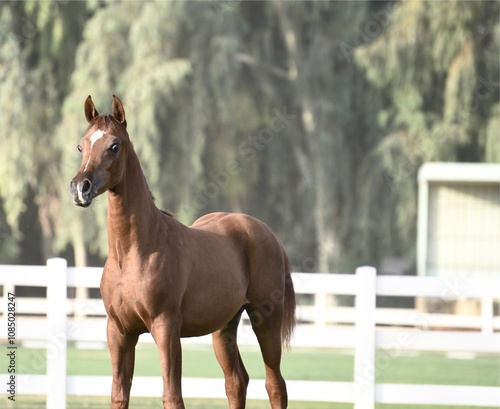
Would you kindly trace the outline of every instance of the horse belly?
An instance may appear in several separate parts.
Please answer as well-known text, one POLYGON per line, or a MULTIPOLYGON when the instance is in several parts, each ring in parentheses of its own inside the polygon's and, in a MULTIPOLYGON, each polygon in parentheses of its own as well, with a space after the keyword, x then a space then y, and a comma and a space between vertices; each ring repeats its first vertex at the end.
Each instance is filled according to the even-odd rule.
POLYGON ((208 334, 214 332, 223 327, 235 316, 246 302, 246 288, 241 281, 234 281, 230 283, 221 282, 216 285, 206 286, 201 286, 191 289, 191 293, 187 293, 183 300, 182 311, 182 322, 181 336, 186 337, 199 336, 208 334))
POLYGON ((226 311, 218 314, 208 311, 204 311, 204 314, 211 314, 206 316, 206 320, 200 321, 198 314, 183 314, 183 322, 181 330, 181 337, 196 337, 210 334, 224 327, 238 312, 243 304, 239 308, 233 309, 230 314, 226 311))

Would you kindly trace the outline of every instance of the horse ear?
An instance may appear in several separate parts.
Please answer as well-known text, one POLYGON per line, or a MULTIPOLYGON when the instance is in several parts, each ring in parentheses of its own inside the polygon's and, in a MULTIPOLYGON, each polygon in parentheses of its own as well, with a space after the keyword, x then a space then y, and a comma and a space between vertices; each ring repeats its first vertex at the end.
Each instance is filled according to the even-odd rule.
POLYGON ((90 123, 93 119, 99 115, 96 109, 95 108, 94 104, 90 95, 89 95, 85 101, 84 108, 85 116, 88 122, 90 123))
POLYGON ((124 109, 121 100, 115 95, 113 95, 112 112, 113 115, 116 120, 120 123, 126 127, 126 118, 124 109))

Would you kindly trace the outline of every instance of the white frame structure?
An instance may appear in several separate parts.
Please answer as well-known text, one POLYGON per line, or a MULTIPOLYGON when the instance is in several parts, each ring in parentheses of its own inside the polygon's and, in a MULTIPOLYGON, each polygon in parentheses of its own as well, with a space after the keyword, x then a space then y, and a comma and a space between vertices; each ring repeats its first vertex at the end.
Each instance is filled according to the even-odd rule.
POLYGON ((478 183, 500 184, 500 164, 486 163, 455 163, 433 162, 426 163, 419 169, 418 178, 418 205, 417 248, 417 273, 420 277, 428 275, 427 269, 428 257, 429 210, 429 185, 432 183, 478 183))

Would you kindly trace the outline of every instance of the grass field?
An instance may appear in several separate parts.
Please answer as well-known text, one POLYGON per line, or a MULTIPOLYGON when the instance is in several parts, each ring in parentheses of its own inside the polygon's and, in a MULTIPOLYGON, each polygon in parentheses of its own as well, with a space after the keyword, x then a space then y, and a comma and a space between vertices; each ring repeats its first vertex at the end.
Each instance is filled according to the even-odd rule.
MULTIPOLYGON (((500 386, 500 359, 495 355, 480 355, 472 359, 450 359, 439 353, 424 353, 412 356, 398 356, 382 369, 376 372, 376 383, 404 383, 500 386)), ((341 381, 350 382, 353 378, 353 357, 351 353, 326 350, 295 349, 284 354, 282 367, 285 379, 308 380, 341 381)), ((68 375, 111 375, 111 369, 108 350, 81 350, 74 348, 68 348, 68 375)), ((186 345, 183 350, 183 377, 222 377, 222 372, 215 358, 211 347, 186 345)), ((158 355, 154 345, 141 345, 137 350, 135 376, 154 376, 160 374, 158 355)), ((45 374, 45 349, 18 349, 18 373, 45 374)), ((264 378, 264 370, 259 350, 252 348, 242 348, 241 354, 251 378, 264 378)), ((5 395, 0 395, 0 407, 11 409, 38 409, 45 408, 45 397, 20 396, 14 404, 8 402, 5 395)), ((109 398, 68 397, 68 409, 103 409, 109 407, 109 398)), ((226 400, 212 400, 186 399, 186 407, 196 409, 220 409, 228 407, 226 400)), ((289 407, 293 409, 351 409, 353 404, 311 403, 291 402, 289 407)), ((161 401, 157 398, 132 398, 131 408, 153 409, 161 408, 161 401)), ((270 408, 266 401, 250 401, 246 407, 253 409, 270 408)), ((376 409, 402 409, 397 405, 379 405, 376 409)), ((431 409, 431 406, 405 406, 405 409, 431 409)), ((1 365, 0 372, 6 373, 6 365, 1 365)), ((436 406, 435 409, 452 409, 452 407, 436 406)), ((466 407, 455 407, 462 409, 466 407)))

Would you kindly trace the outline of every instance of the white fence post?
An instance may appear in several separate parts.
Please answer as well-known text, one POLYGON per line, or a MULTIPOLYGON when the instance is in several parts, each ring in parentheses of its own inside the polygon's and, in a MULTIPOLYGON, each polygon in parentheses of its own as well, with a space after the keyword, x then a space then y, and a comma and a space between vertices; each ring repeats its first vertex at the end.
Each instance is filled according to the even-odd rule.
POLYGON ((47 409, 66 409, 66 371, 67 353, 66 310, 67 288, 67 263, 65 259, 59 258, 54 258, 47 261, 48 273, 47 297, 48 303, 47 317, 49 330, 49 337, 47 341, 47 409))
POLYGON ((314 299, 314 303, 316 310, 315 325, 320 328, 324 328, 327 324, 327 317, 328 297, 327 293, 316 293, 314 299))
POLYGON ((374 409, 375 391, 375 319, 376 297, 376 271, 375 267, 363 266, 356 269, 357 286, 358 290, 356 297, 355 308, 356 319, 355 324, 355 348, 354 371, 354 378, 355 398, 354 409, 374 409))
POLYGON ((481 299, 482 323, 482 332, 486 334, 493 334, 493 320, 494 316, 493 299, 491 296, 486 296, 481 299))

